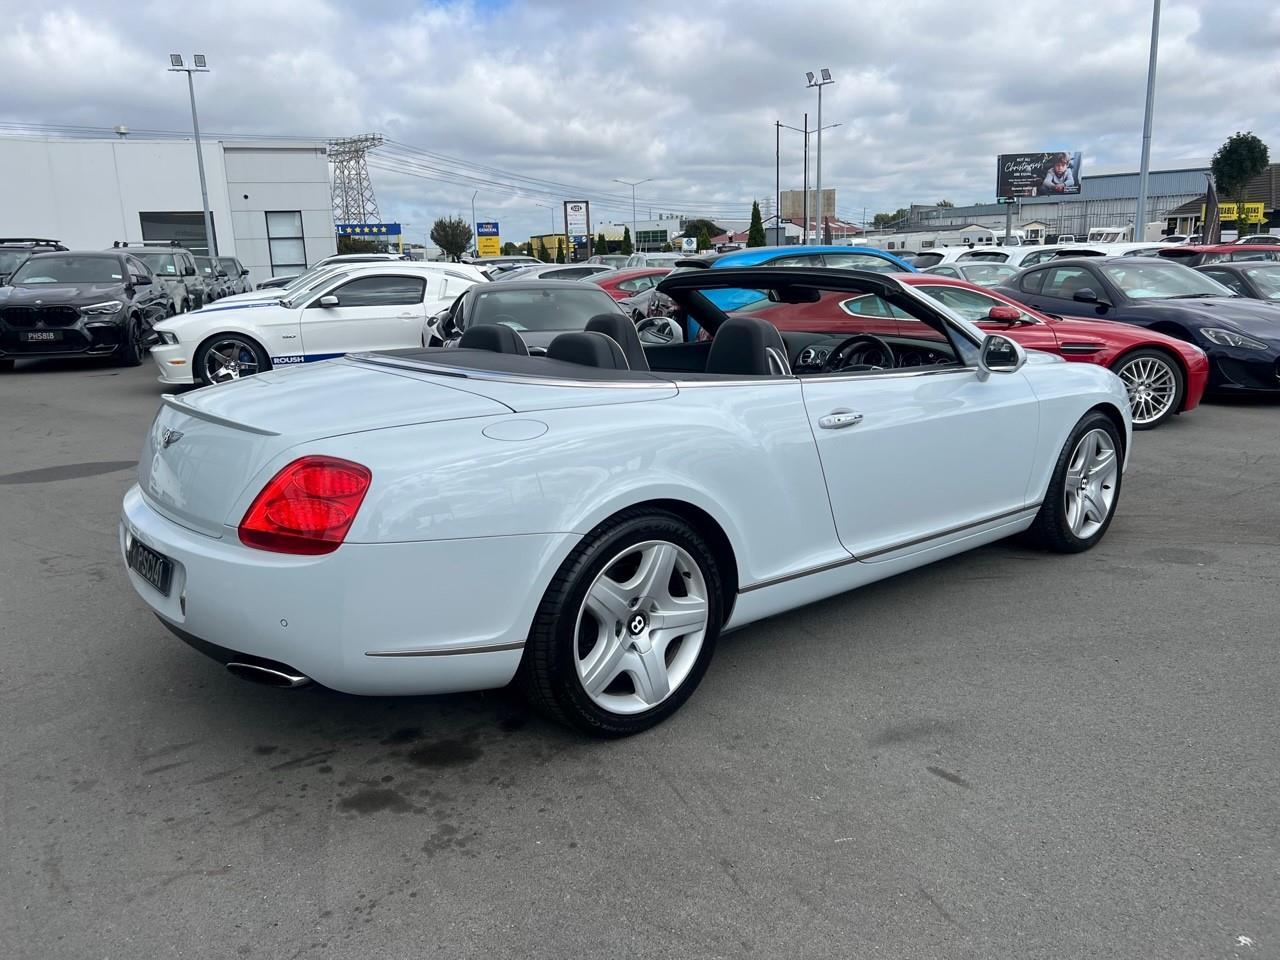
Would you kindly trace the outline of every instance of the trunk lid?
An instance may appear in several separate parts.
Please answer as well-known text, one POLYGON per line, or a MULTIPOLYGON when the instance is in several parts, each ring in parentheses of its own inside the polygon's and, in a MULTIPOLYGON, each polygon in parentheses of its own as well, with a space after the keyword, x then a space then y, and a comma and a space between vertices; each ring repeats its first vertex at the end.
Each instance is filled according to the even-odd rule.
POLYGON ((181 525, 211 537, 223 537, 226 524, 239 521, 230 514, 247 487, 269 460, 291 447, 311 440, 402 425, 498 415, 512 410, 499 402, 435 382, 402 376, 394 372, 338 362, 271 371, 235 383, 195 390, 180 397, 167 395, 146 437, 139 465, 139 485, 149 503, 161 514, 181 525))

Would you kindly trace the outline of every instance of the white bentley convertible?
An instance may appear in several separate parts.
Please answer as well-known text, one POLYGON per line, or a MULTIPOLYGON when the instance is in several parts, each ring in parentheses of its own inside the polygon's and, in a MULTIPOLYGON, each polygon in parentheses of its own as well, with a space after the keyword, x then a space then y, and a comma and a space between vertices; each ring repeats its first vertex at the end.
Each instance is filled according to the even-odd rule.
POLYGON ((1102 538, 1116 508, 1131 431, 1125 386, 1108 370, 1024 351, 1006 338, 984 334, 890 276, 856 272, 758 268, 684 272, 662 282, 684 330, 692 319, 704 331, 698 341, 645 347, 621 314, 597 316, 585 331, 558 335, 543 356, 530 356, 511 325, 473 326, 455 349, 419 349, 357 355, 166 398, 146 440, 138 483, 125 497, 119 538, 132 585, 167 627, 239 676, 283 686, 319 683, 350 693, 394 695, 482 689, 520 681, 541 710, 592 734, 613 736, 639 732, 672 714, 697 688, 721 632, 1023 531, 1053 551, 1084 551, 1102 538), (746 305, 726 316, 715 299, 746 305))

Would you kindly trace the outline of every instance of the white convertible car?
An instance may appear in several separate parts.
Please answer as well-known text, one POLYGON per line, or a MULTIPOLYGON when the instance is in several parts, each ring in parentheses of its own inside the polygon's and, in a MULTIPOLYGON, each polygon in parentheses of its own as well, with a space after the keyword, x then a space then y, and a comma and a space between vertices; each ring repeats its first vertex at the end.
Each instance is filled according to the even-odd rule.
POLYGON ((1131 432, 1126 388, 1106 369, 1031 353, 1004 337, 988 335, 889 276, 859 272, 753 268, 675 273, 661 284, 681 319, 695 319, 710 339, 644 347, 627 317, 603 315, 531 357, 510 325, 473 325, 457 348, 375 352, 260 375, 225 387, 166 397, 146 439, 138 483, 125 496, 119 539, 131 583, 167 627, 239 676, 287 687, 314 681, 353 694, 418 694, 491 688, 518 679, 543 711, 594 735, 615 736, 642 731, 673 713, 697 687, 722 632, 1023 531, 1053 551, 1083 551, 1102 539, 1116 508, 1131 432), (704 293, 717 287, 756 291, 756 301, 727 317, 704 293), (851 314, 842 303, 883 299, 884 310, 851 314))
POLYGON ((425 320, 448 308, 460 294, 476 282, 471 268, 451 269, 445 264, 390 261, 341 265, 320 271, 290 291, 277 291, 275 297, 237 302, 230 298, 194 312, 157 323, 151 353, 163 383, 217 385, 277 367, 340 357, 349 352, 394 349, 419 345, 425 320))

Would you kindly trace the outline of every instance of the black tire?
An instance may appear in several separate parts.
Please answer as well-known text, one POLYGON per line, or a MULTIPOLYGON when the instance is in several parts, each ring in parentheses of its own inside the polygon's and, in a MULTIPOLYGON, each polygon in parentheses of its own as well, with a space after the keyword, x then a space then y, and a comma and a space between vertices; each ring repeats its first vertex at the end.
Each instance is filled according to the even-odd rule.
POLYGON ((191 305, 189 300, 184 299, 180 305, 179 313, 184 314, 188 313, 191 309, 191 305))
POLYGON ((1085 415, 1073 429, 1062 449, 1055 465, 1045 498, 1026 537, 1034 545, 1057 553, 1077 553, 1090 549, 1102 539, 1111 523, 1120 499, 1124 450, 1124 437, 1111 418, 1100 411, 1095 410, 1085 415), (1111 485, 1112 495, 1109 512, 1099 526, 1087 536, 1082 537, 1073 532, 1068 518, 1067 499, 1067 478, 1073 454, 1083 437, 1098 429, 1104 431, 1110 438, 1117 460, 1117 468, 1111 485))
POLYGON ((1155 429, 1177 414, 1182 408, 1185 395, 1185 377, 1179 362, 1170 354, 1157 348, 1142 348, 1127 353, 1112 363, 1110 369, 1118 375, 1127 367, 1136 362, 1145 361, 1153 361, 1169 371, 1174 381, 1174 394, 1167 410, 1152 419, 1144 418, 1140 421, 1138 404, 1132 404, 1133 430, 1146 430, 1155 429))
POLYGON ((14 369, 15 361, 13 358, 0 358, 0 373, 10 372, 14 369))
POLYGON ((270 360, 265 351, 257 342, 242 334, 224 334, 211 336, 201 343, 195 352, 193 360, 195 367, 194 373, 199 382, 207 386, 216 382, 207 375, 207 360, 209 352, 220 341, 231 339, 241 342, 245 348, 253 352, 257 369, 251 373, 264 372, 272 368, 270 360))
POLYGON ((116 362, 119 366, 130 367, 136 367, 142 363, 146 350, 143 340, 143 331, 140 319, 136 317, 131 317, 126 322, 121 335, 122 339, 116 354, 116 362))
POLYGON ((546 716, 592 736, 614 738, 634 735, 661 723, 682 706, 698 686, 710 662, 721 625, 721 578, 713 553, 701 535, 679 516, 659 509, 635 508, 618 514, 593 529, 563 563, 541 601, 531 629, 517 680, 532 704, 546 716), (612 560, 629 546, 652 540, 667 541, 686 551, 698 566, 707 587, 708 613, 705 632, 697 658, 683 682, 657 705, 641 713, 623 714, 605 710, 589 697, 575 667, 578 615, 590 586, 612 560))

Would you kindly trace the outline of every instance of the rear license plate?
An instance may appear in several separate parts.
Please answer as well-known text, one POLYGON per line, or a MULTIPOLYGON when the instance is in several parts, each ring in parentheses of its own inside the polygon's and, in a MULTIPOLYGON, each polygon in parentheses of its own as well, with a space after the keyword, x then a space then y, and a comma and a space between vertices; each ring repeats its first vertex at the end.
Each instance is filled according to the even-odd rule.
POLYGON ((19 338, 24 342, 48 342, 57 341, 62 338, 62 331, 23 331, 19 338))
POLYGON ((151 549, 135 537, 129 548, 127 559, 128 566, 150 583, 165 596, 169 596, 173 567, 173 562, 168 558, 151 549))

